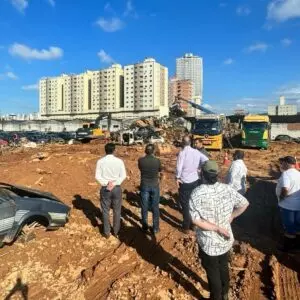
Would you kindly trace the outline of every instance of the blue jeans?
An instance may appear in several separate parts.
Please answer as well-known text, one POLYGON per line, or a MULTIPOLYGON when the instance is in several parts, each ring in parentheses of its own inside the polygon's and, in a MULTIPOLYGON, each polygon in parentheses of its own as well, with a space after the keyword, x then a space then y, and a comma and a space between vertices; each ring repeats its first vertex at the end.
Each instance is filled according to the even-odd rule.
POLYGON ((160 192, 159 187, 154 187, 142 186, 141 189, 141 205, 142 225, 145 227, 149 226, 148 225, 148 211, 152 209, 153 217, 153 230, 158 232, 159 228, 159 217, 160 213, 159 210, 160 192))
POLYGON ((283 225, 284 229, 287 234, 293 235, 300 234, 300 211, 293 211, 282 208, 280 208, 280 212, 283 225))

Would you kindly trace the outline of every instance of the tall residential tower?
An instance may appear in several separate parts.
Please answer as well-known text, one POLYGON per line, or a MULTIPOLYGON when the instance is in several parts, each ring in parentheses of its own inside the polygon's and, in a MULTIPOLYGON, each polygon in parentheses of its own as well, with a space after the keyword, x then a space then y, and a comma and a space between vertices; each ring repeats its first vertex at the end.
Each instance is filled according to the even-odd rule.
POLYGON ((197 56, 195 56, 191 53, 187 53, 182 57, 176 59, 176 77, 181 80, 191 80, 193 83, 193 98, 192 100, 198 104, 202 104, 203 94, 203 61, 201 57, 197 56))

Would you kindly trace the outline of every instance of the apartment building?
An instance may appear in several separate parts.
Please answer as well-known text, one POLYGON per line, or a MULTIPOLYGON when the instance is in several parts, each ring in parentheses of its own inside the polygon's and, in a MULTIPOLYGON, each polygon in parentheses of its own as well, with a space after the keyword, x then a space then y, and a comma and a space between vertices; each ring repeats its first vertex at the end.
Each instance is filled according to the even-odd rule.
MULTIPOLYGON (((191 80, 193 83, 193 101, 198 104, 202 104, 203 94, 203 60, 201 57, 193 55, 192 53, 186 53, 184 56, 176 59, 176 77, 181 80, 191 80)), ((197 114, 201 113, 198 109, 197 114)))
POLYGON ((124 67, 124 111, 133 111, 136 113, 143 112, 143 116, 150 115, 160 117, 169 115, 168 98, 168 69, 161 65, 151 58, 147 58, 143 62, 132 65, 128 65, 124 67))
POLYGON ((40 80, 40 109, 41 117, 56 119, 76 118, 80 117, 89 118, 94 118, 103 112, 111 112, 113 118, 122 119, 136 118, 152 116, 160 117, 169 115, 168 98, 168 69, 158 63, 153 59, 149 58, 140 63, 125 66, 123 71, 121 65, 115 64, 107 69, 96 71, 88 71, 84 73, 76 75, 64 75, 53 78, 44 78, 40 80))
POLYGON ((114 112, 123 108, 124 104, 123 83, 124 85, 124 73, 121 65, 115 64, 109 68, 97 71, 88 71, 84 73, 76 75, 64 75, 53 78, 44 78, 40 80, 40 109, 41 117, 64 118, 75 115, 94 118, 100 112, 114 112))
POLYGON ((297 105, 294 105, 286 104, 284 96, 280 96, 279 103, 279 105, 269 105, 268 108, 268 115, 271 116, 284 116, 293 115, 297 115, 297 105))
MULTIPOLYGON (((175 77, 176 78, 171 78, 169 81, 169 106, 171 106, 178 98, 182 98, 188 100, 192 100, 193 94, 193 82, 190 80, 181 80, 175 77)), ((191 117, 196 116, 196 111, 192 106, 185 102, 181 102, 180 104, 183 110, 186 112, 187 116, 191 117)))

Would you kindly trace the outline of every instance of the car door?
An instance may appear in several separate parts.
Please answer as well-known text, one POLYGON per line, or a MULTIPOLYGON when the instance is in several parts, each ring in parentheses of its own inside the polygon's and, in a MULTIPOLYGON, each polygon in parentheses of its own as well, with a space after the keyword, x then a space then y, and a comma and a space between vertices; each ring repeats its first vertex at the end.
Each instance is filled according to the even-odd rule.
POLYGON ((16 210, 16 205, 14 201, 10 199, 5 198, 0 196, 0 240, 2 240, 8 231, 12 228, 14 221, 16 210))

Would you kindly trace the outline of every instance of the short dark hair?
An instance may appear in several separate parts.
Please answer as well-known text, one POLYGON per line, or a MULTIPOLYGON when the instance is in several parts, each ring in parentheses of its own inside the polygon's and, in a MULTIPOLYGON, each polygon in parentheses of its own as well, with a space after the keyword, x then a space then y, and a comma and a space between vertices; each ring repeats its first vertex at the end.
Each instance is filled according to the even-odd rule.
POLYGON ((234 160, 244 159, 244 152, 240 150, 236 150, 233 155, 234 160))
POLYGON ((148 144, 145 148, 145 153, 148 155, 152 155, 154 153, 155 149, 155 148, 154 144, 148 144))
POLYGON ((203 143, 202 139, 200 138, 196 138, 195 140, 194 138, 194 143, 199 142, 199 143, 203 143))
POLYGON ((205 183, 209 185, 212 185, 218 182, 218 174, 216 173, 207 172, 203 170, 202 171, 202 175, 206 182, 205 183))
POLYGON ((281 163, 284 162, 288 164, 289 165, 295 165, 297 162, 295 158, 295 157, 290 156, 286 156, 279 159, 279 160, 281 163))
POLYGON ((191 144, 191 137, 189 135, 185 135, 182 140, 183 146, 190 146, 191 144))
POLYGON ((111 143, 109 143, 105 145, 105 150, 106 154, 113 154, 115 150, 115 144, 111 143))

